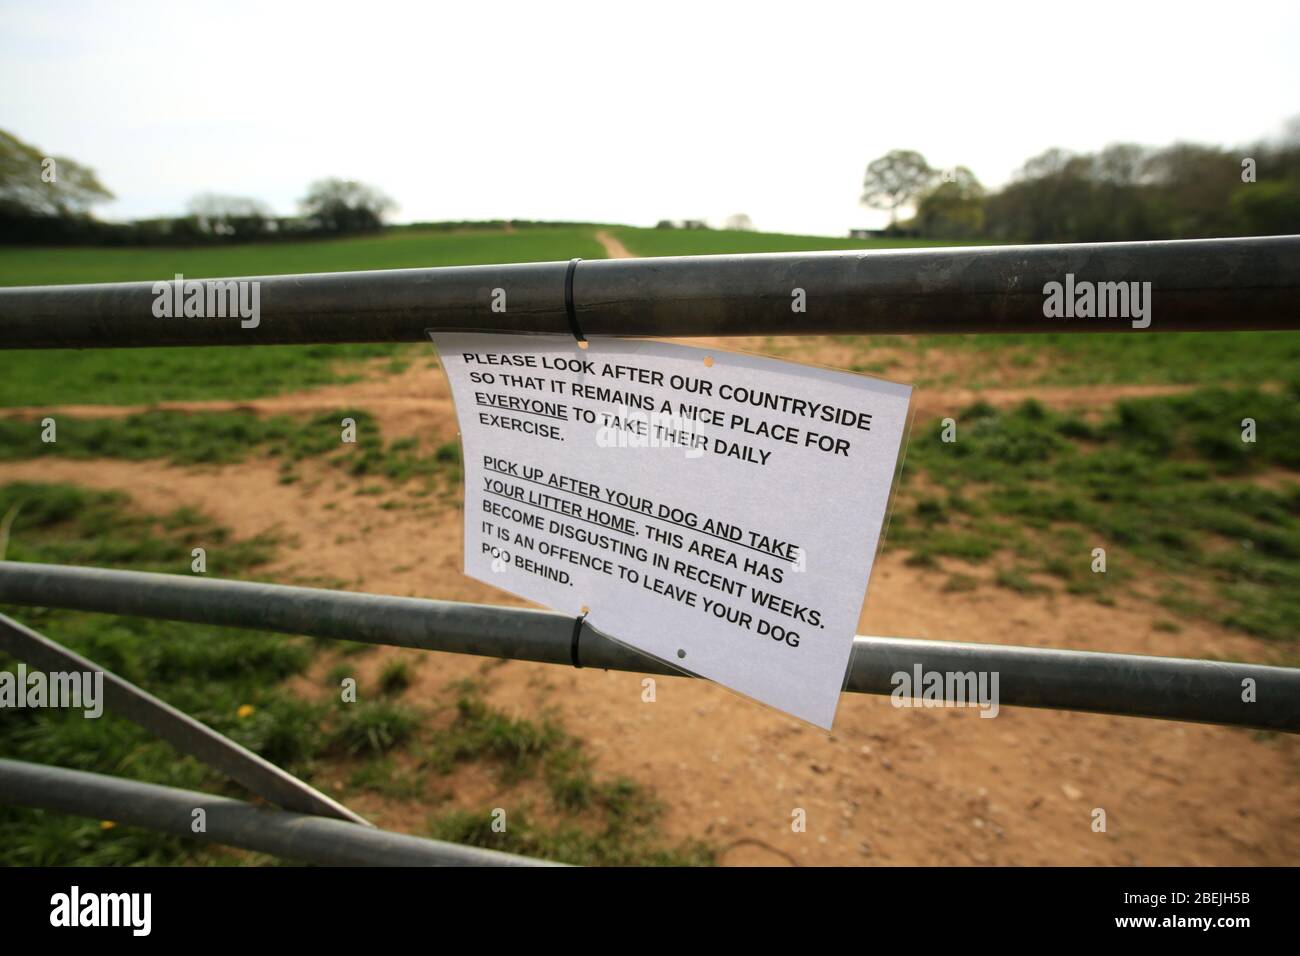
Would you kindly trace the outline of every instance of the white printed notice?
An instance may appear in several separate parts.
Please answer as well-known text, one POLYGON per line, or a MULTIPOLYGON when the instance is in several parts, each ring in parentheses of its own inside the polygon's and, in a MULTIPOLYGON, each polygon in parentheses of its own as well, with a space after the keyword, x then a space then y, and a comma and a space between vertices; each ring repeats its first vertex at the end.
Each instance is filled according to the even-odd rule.
POLYGON ((464 454, 465 574, 575 617, 586 606, 591 627, 650 655, 829 730, 832 724, 886 511, 907 421, 911 388, 871 378, 753 356, 641 340, 593 339, 585 351, 569 336, 435 333, 433 338, 450 382, 459 418, 464 454))

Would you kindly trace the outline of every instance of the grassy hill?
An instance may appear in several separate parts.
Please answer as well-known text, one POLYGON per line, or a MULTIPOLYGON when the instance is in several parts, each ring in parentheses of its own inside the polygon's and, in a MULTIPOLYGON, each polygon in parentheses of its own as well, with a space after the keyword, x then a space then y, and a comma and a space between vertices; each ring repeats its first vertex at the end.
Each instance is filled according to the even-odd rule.
POLYGON ((100 248, 0 247, 0 286, 151 280, 170 277, 178 272, 193 278, 287 274, 464 265, 499 262, 534 262, 575 257, 604 258, 603 250, 590 227, 538 227, 509 232, 498 229, 417 232, 395 231, 361 238, 180 248, 100 248))
POLYGON ((684 230, 626 227, 615 227, 609 232, 637 256, 662 256, 825 251, 848 249, 873 249, 950 246, 976 243, 971 242, 911 239, 873 239, 859 240, 842 238, 724 230, 684 230))

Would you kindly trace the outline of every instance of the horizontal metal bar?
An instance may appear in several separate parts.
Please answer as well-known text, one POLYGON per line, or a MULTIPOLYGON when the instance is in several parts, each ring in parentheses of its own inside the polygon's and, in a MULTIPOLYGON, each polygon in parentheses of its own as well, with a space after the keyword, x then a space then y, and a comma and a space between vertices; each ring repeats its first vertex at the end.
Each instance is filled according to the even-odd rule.
POLYGON ((222 772, 257 795, 284 808, 369 826, 366 820, 336 801, 239 744, 132 683, 37 632, 0 614, 0 650, 45 671, 98 672, 103 674, 103 705, 156 735, 181 751, 222 772))
POLYGON ((334 866, 528 866, 551 865, 543 861, 387 831, 343 821, 259 807, 225 797, 64 768, 0 759, 0 805, 41 809, 121 823, 201 841, 238 847, 312 864, 334 866), (205 831, 194 833, 194 809, 205 810, 205 831))
MULTIPOLYGON (((1126 319, 1045 318, 1043 287, 1073 274, 1078 281, 1151 283, 1151 331, 1300 329, 1300 236, 1175 241, 788 253, 582 261, 575 273, 573 291, 576 318, 587 335, 658 336, 915 333, 1132 331, 1126 319), (792 309, 793 289, 805 290, 806 311, 792 309)), ((63 348, 352 342, 427 341, 428 329, 570 333, 564 294, 566 263, 530 263, 285 276, 259 277, 259 320, 255 328, 243 328, 239 318, 157 318, 155 282, 0 288, 0 348, 63 348), (506 312, 493 311, 496 289, 505 290, 506 312)))
MULTIPOLYGON (((552 612, 194 577, 0 561, 0 603, 61 608, 248 628, 501 658, 570 665, 574 618, 552 612)), ((1300 732, 1300 669, 1236 663, 1010 646, 857 636, 845 688, 854 693, 892 694, 898 673, 985 671, 999 674, 999 704, 1161 718, 1300 732), (1255 701, 1243 701, 1243 680, 1255 681, 1255 701)), ((582 625, 579 662, 585 667, 681 676, 685 673, 582 625)))

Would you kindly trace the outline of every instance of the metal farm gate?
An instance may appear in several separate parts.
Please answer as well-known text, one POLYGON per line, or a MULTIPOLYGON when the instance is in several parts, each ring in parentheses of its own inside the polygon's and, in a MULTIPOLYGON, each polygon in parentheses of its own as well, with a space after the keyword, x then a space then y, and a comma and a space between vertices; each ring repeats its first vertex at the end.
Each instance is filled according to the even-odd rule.
MULTIPOLYGON (((713 256, 475 266, 261 278, 260 323, 161 320, 154 315, 155 282, 0 288, 0 348, 25 349, 428 341, 431 330, 641 336, 1099 332, 1117 329, 1096 318, 1044 318, 1044 285, 1071 275, 1107 282, 1149 282, 1157 307, 1149 329, 1127 332, 1300 330, 1300 236, 1212 240, 713 256), (493 289, 509 290, 509 316, 490 310, 493 289), (790 293, 804 288, 810 306, 802 315, 791 312, 790 293)), ((0 603, 229 626, 516 660, 680 676, 679 672, 609 639, 582 621, 558 613, 215 579, 0 561, 0 603)), ((321 864, 468 865, 537 864, 535 860, 378 830, 337 802, 125 680, 105 671, 106 706, 229 776, 278 810, 205 794, 53 767, 0 759, 0 803, 113 820, 189 837, 192 808, 207 810, 207 840, 321 864)), ((858 636, 845 690, 890 695, 892 673, 912 670, 999 671, 1001 704, 1300 732, 1300 669, 1132 655, 858 636), (1256 681, 1257 701, 1241 701, 1242 681, 1256 681)), ((41 669, 102 669, 14 620, 0 615, 0 649, 41 669)))

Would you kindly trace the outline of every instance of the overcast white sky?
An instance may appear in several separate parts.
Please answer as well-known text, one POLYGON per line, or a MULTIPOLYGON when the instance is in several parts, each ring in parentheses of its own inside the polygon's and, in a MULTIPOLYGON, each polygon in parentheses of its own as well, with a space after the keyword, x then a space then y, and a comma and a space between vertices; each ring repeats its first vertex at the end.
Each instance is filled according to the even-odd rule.
POLYGON ((194 194, 209 191, 259 197, 286 215, 314 178, 336 175, 373 183, 399 201, 398 219, 563 219, 651 224, 662 218, 722 218, 743 211, 763 230, 843 236, 845 229, 884 221, 857 204, 864 164, 892 148, 917 148, 937 167, 965 163, 989 186, 1004 182, 1025 159, 1052 145, 1090 151, 1118 140, 1158 145, 1181 139, 1231 145, 1273 134, 1300 106, 1300 3, 977 3, 757 2, 449 3, 106 2, 0 0, 0 126, 47 153, 66 155, 92 166, 119 199, 99 210, 108 219, 180 213, 194 194))

